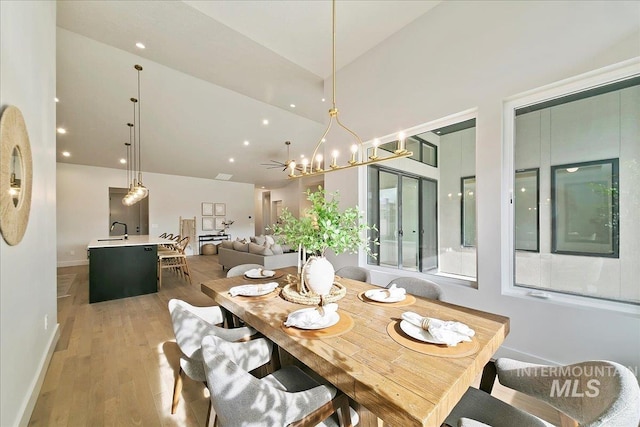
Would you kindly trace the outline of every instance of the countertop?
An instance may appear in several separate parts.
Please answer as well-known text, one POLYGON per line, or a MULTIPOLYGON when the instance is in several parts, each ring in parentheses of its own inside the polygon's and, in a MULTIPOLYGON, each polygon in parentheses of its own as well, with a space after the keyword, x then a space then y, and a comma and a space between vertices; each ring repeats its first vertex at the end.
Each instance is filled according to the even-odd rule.
POLYGON ((145 235, 130 235, 127 240, 123 240, 123 236, 115 236, 92 239, 88 245, 88 249, 96 248, 115 247, 150 245, 170 244, 174 244, 175 241, 167 239, 145 235))

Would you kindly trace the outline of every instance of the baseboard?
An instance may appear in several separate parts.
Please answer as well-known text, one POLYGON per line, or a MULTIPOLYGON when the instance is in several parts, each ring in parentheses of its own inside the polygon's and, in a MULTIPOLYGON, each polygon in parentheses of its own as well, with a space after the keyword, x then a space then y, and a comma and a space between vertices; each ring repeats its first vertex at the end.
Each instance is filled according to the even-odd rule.
POLYGON ((82 260, 62 261, 58 261, 57 263, 57 267, 68 267, 85 265, 89 265, 89 261, 88 259, 86 260, 82 260))
POLYGON ((51 336, 47 350, 44 354, 38 369, 38 373, 30 385, 29 390, 28 397, 25 401, 22 410, 18 413, 22 413, 18 426, 28 426, 31 417, 46 375, 52 357, 58 341, 60 337, 60 325, 56 324, 54 333, 51 336))

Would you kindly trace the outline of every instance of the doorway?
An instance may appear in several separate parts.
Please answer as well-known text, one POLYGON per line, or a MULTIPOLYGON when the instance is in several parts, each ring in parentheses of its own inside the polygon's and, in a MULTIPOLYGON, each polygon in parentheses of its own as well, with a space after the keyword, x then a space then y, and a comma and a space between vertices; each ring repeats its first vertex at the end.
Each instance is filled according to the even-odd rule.
POLYGON ((109 221, 107 226, 109 231, 109 236, 119 236, 125 233, 122 225, 117 225, 111 231, 111 224, 116 221, 122 223, 127 224, 128 235, 149 235, 149 216, 148 212, 149 200, 149 196, 131 206, 126 206, 122 204, 122 199, 128 192, 128 188, 109 187, 109 221))

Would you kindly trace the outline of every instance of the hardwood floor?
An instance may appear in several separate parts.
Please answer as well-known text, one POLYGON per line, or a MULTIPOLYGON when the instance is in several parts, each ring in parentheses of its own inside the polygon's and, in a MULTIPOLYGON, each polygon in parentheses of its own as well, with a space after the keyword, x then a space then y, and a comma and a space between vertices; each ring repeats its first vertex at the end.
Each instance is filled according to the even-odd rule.
MULTIPOLYGON (((188 259, 193 278, 191 285, 171 271, 164 271, 162 289, 154 294, 92 304, 88 304, 88 266, 58 268, 58 274, 76 274, 68 296, 58 299, 58 321, 61 333, 30 421, 29 426, 205 426, 208 403, 208 392, 203 384, 185 378, 182 396, 175 415, 170 415, 170 409, 175 369, 178 363, 179 351, 175 342, 167 305, 170 298, 179 298, 195 305, 211 305, 212 301, 199 290, 202 281, 226 276, 217 262, 217 256, 193 256, 188 259)), ((496 384, 494 394, 555 424, 560 424, 557 412, 520 394, 496 384)))

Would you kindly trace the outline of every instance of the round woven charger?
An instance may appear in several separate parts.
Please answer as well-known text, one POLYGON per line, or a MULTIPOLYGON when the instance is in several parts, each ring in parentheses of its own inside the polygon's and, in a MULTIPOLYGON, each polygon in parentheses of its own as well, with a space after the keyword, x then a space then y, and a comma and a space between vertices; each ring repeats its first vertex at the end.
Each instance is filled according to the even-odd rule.
MULTIPOLYGON (((296 289, 296 284, 292 283, 284 286, 282 293, 283 298, 291 302, 307 305, 318 305, 320 302, 320 296, 314 293, 309 293, 305 295, 301 295, 296 289)), ((334 282, 329 295, 325 296, 323 299, 325 303, 330 303, 335 302, 343 298, 346 294, 346 287, 338 282, 334 282)))
POLYGON ((479 349, 478 339, 474 339, 470 342, 463 342, 451 347, 446 345, 441 345, 423 342, 407 336, 401 329, 399 320, 394 320, 387 325, 387 331, 390 337, 399 344, 405 347, 423 354, 448 358, 462 358, 476 353, 479 349))
POLYGON ((354 325, 354 320, 348 313, 338 310, 341 319, 334 325, 323 329, 311 330, 301 329, 294 327, 286 327, 284 324, 284 319, 281 325, 281 329, 290 336, 308 339, 315 339, 335 337, 345 333, 352 329, 354 325))
POLYGON ((372 300, 368 298, 364 295, 366 291, 363 291, 358 294, 358 298, 362 301, 369 304, 381 306, 394 306, 396 307, 412 305, 416 302, 416 298, 413 295, 407 294, 405 299, 401 301, 390 303, 380 302, 372 300))

